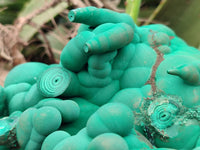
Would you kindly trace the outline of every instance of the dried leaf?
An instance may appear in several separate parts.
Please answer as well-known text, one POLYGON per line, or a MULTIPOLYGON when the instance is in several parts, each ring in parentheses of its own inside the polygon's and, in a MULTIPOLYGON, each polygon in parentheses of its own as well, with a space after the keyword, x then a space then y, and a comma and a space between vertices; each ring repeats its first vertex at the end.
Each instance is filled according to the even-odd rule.
MULTIPOLYGON (((34 17, 31 21, 32 22, 37 25, 37 28, 30 26, 32 25, 27 25, 23 26, 22 31, 20 33, 20 38, 24 41, 26 42, 30 40, 35 33, 37 33, 38 29, 42 27, 41 26, 48 22, 53 18, 63 11, 68 7, 68 4, 66 2, 63 2, 59 3, 54 7, 49 8, 45 11, 38 15, 34 17)), ((20 15, 20 16, 24 16, 27 13, 33 12, 35 10, 33 9, 38 9, 39 5, 41 9, 41 4, 44 4, 43 7, 45 7, 45 4, 46 3, 41 3, 41 0, 36 0, 32 0, 30 4, 31 5, 27 5, 27 8, 30 8, 29 12, 26 8, 24 11, 26 12, 22 12, 20 15), (40 5, 37 4, 39 3, 40 5), (34 3, 32 2, 34 1, 34 3), (39 2, 36 2, 37 1, 39 2), (30 11, 31 10, 33 11, 30 11)), ((42 0, 43 2, 45 1, 43 0, 42 0)))

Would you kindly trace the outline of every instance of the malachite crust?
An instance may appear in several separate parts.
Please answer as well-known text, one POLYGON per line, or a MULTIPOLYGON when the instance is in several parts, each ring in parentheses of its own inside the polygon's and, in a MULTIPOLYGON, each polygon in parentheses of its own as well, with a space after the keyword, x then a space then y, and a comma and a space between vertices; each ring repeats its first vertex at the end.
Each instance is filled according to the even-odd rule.
POLYGON ((168 27, 161 24, 155 24, 143 26, 137 26, 129 15, 122 13, 118 13, 107 9, 92 7, 85 7, 72 10, 68 13, 68 17, 71 22, 82 23, 77 34, 63 49, 60 58, 60 63, 49 65, 37 62, 30 62, 16 66, 9 73, 5 81, 4 87, 0 86, 0 150, 14 149, 27 150, 127 150, 150 149, 170 150, 177 149, 192 149, 196 150, 200 148, 200 52, 195 48, 189 46, 168 27))

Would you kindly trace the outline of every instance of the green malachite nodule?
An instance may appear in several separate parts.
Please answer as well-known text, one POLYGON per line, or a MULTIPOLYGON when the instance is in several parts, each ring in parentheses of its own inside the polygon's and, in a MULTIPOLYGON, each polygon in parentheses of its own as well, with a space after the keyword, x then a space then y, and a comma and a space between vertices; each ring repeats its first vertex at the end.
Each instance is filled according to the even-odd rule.
POLYGON ((119 49, 123 47, 131 42, 133 38, 133 34, 134 32, 130 26, 124 23, 120 23, 113 25, 113 27, 112 28, 108 30, 104 30, 104 32, 98 34, 91 39, 86 42, 84 47, 84 51, 87 53, 97 54, 99 53, 103 53, 116 50, 117 49, 119 49))
POLYGON ((4 87, 0 87, 0 138, 0 150, 6 150, 12 148, 18 148, 22 150, 122 150, 149 149, 171 150, 176 149, 192 149, 197 150, 200 146, 200 52, 195 48, 188 46, 186 42, 177 36, 173 30, 166 26, 161 24, 155 24, 143 26, 137 26, 129 15, 122 13, 118 13, 104 8, 88 7, 71 10, 68 14, 68 17, 71 22, 78 23, 82 23, 76 36, 68 42, 62 51, 59 64, 48 65, 43 63, 35 62, 30 62, 17 66, 10 71, 5 81, 4 87))
POLYGON ((48 65, 47 65, 43 63, 35 62, 30 62, 28 63, 21 64, 13 68, 8 74, 5 80, 4 85, 6 87, 12 84, 25 83, 34 84, 37 80, 38 75, 48 68, 48 65))
POLYGON ((109 103, 99 108, 88 120, 86 127, 88 135, 93 138, 103 133, 111 133, 109 132, 115 133, 123 137, 127 135, 131 132, 131 130, 133 127, 134 117, 132 112, 130 108, 122 104, 118 103, 109 103))
POLYGON ((39 91, 40 91, 43 96, 48 97, 56 97, 60 95, 66 90, 69 85, 71 81, 71 77, 70 73, 66 72, 68 71, 61 67, 50 67, 50 68, 46 70, 40 75, 38 80, 37 81, 37 87, 39 91))
POLYGON ((75 9, 70 11, 68 15, 69 20, 72 22, 80 23, 88 25, 92 27, 94 27, 107 23, 125 23, 129 25, 134 29, 136 25, 135 26, 134 22, 130 16, 124 13, 120 13, 114 12, 110 10, 106 9, 99 9, 95 7, 84 7, 86 8, 75 9))
POLYGON ((112 133, 106 133, 102 134, 94 138, 90 143, 88 147, 88 150, 95 150, 99 149, 106 150, 129 150, 128 145, 122 137, 116 134, 112 133), (105 143, 109 143, 110 144, 105 144, 105 143))
POLYGON ((76 72, 80 71, 84 66, 87 62, 88 56, 84 51, 83 46, 84 48, 85 42, 86 42, 92 38, 94 37, 94 33, 88 31, 84 31, 77 35, 76 37, 69 41, 67 45, 63 48, 60 58, 60 62, 63 67, 71 71, 76 72))

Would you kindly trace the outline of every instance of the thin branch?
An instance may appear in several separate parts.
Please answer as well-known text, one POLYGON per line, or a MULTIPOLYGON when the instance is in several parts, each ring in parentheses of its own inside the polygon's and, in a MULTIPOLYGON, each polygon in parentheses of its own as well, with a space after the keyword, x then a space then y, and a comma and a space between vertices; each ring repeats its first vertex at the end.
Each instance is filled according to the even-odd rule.
POLYGON ((11 55, 13 59, 13 65, 15 66, 19 64, 25 63, 26 61, 25 57, 24 56, 19 50, 22 45, 19 45, 17 42, 17 45, 16 43, 12 49, 12 51, 11 55))
POLYGON ((38 25, 33 22, 29 22, 29 26, 30 25, 35 28, 39 30, 38 31, 41 35, 43 38, 44 42, 46 46, 45 46, 47 54, 49 57, 51 62, 54 63, 56 62, 54 56, 54 55, 49 42, 46 36, 42 30, 38 27, 38 25))
MULTIPOLYGON (((38 31, 42 36, 46 45, 46 51, 50 58, 52 62, 56 62, 55 61, 52 50, 48 41, 41 29, 43 27, 41 26, 33 25, 33 22, 30 21, 36 16, 44 12, 50 8, 55 6, 64 0, 52 0, 40 9, 34 11, 28 15, 24 17, 21 17, 16 20, 14 25, 10 26, 6 25, 1 27, 1 23, 0 26, 0 35, 1 35, 0 39, 3 43, 2 49, 0 49, 4 51, 0 53, 1 57, 8 60, 10 56, 12 59, 12 61, 14 65, 25 62, 25 58, 24 57, 21 53, 20 51, 22 48, 22 46, 26 46, 30 43, 26 42, 26 43, 21 40, 19 36, 19 34, 22 29, 24 25, 29 24, 34 26, 40 31, 38 31), (6 35, 3 36, 2 33, 5 33, 6 35), (3 29, 2 32, 1 34, 1 29, 3 29), (3 38, 2 37, 6 37, 6 38, 1 39, 3 38)), ((2 8, 4 9, 0 9, 0 12, 6 9, 7 8, 2 8)))
POLYGON ((0 12, 2 12, 8 8, 9 7, 4 7, 0 9, 0 12))
POLYGON ((75 37, 80 26, 80 24, 75 24, 73 31, 72 30, 70 38, 74 38, 75 37))
MULTIPOLYGON (((152 20, 151 23, 156 24, 160 24, 169 25, 169 22, 165 21, 167 22, 165 22, 157 20, 152 20)), ((140 22, 142 24, 148 20, 148 18, 138 18, 138 22, 140 22)))
POLYGON ((43 38, 45 43, 45 47, 47 51, 47 53, 49 56, 51 62, 54 63, 56 62, 54 57, 53 50, 52 50, 49 42, 43 31, 40 29, 39 28, 39 32, 43 38))
POLYGON ((90 2, 93 6, 94 5, 99 8, 101 8, 105 5, 101 2, 103 1, 97 0, 90 0, 90 2))
MULTIPOLYGON (((119 3, 115 4, 112 3, 114 2, 106 0, 102 0, 102 2, 105 8, 107 8, 117 12, 123 13, 126 11, 124 9, 118 8, 117 7, 119 3)), ((119 2, 120 2, 120 1, 119 0, 119 2)))
POLYGON ((21 31, 22 27, 26 24, 27 24, 36 16, 40 14, 50 8, 56 5, 62 1, 60 0, 53 0, 49 3, 48 3, 43 7, 39 9, 34 11, 30 14, 25 17, 21 17, 16 20, 15 25, 18 30, 21 31))
POLYGON ((157 7, 147 20, 144 24, 145 25, 147 25, 151 23, 152 21, 157 15, 166 3, 168 1, 166 0, 161 0, 161 1, 157 7))
POLYGON ((17 38, 17 31, 15 27, 11 25, 4 25, 0 24, 0 53, 0 57, 4 58, 6 60, 15 65, 19 62, 25 62, 25 58, 22 56, 20 52, 15 52, 19 50, 19 46, 17 38), (16 57, 13 56, 17 55, 16 56, 16 57))
POLYGON ((58 26, 54 18, 52 18, 51 21, 55 29, 59 28, 58 27, 58 26))
POLYGON ((87 6, 80 0, 68 0, 69 2, 70 3, 74 6, 78 8, 85 7, 87 6))
POLYGON ((1 51, 0 52, 0 59, 2 57, 4 59, 10 62, 12 62, 12 60, 13 60, 11 56, 7 55, 3 50, 1 51))
POLYGON ((91 2, 90 4, 89 0, 83 0, 84 2, 87 6, 91 6, 91 2))

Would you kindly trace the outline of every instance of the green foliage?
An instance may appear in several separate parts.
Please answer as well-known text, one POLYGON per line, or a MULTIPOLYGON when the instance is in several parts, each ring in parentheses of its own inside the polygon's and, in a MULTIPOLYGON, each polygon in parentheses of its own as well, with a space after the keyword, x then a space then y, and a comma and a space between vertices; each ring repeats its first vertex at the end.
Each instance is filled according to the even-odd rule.
MULTIPOLYGON (((63 3, 60 3, 54 7, 52 7, 48 9, 40 14, 35 16, 32 20, 32 21, 35 25, 35 27, 34 27, 30 25, 25 25, 20 33, 20 38, 25 41, 27 42, 32 38, 35 33, 37 33, 39 28, 43 25, 48 22, 53 18, 56 16, 68 7, 68 4, 65 2, 61 2, 63 3)), ((27 3, 27 4, 22 12, 20 12, 19 16, 21 17, 25 17, 33 13, 39 9, 46 6, 46 0, 33 0, 29 2, 31 3, 27 3), (37 1, 39 2, 36 2, 37 1)))
POLYGON ((126 3, 127 1, 126 9, 126 13, 130 15, 133 19, 136 24, 138 22, 137 18, 138 19, 139 12, 140 10, 141 0, 127 0, 126 3))
POLYGON ((15 19, 16 19, 17 15, 23 7, 25 3, 29 1, 30 0, 1 0, 0 3, 0 23, 5 24, 12 24, 15 19))

